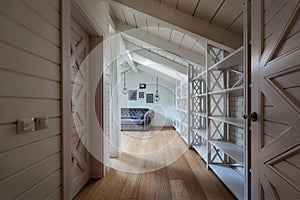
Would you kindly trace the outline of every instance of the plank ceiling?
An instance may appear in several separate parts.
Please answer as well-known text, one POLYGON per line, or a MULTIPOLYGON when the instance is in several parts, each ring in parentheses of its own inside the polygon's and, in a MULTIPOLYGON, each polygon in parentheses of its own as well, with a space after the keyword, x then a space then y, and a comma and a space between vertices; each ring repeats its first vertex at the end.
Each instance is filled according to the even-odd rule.
POLYGON ((192 16, 199 18, 206 21, 224 28, 237 34, 242 35, 243 33, 243 0, 152 0, 159 2, 163 4, 181 11, 192 16))
MULTIPOLYGON (((127 36, 124 35, 123 38, 124 41, 129 43, 132 44, 138 48, 144 49, 149 51, 155 54, 170 60, 186 67, 188 67, 188 62, 184 59, 181 58, 181 57, 171 53, 158 48, 152 45, 135 39, 135 38, 127 36)), ((195 65, 197 64, 192 63, 195 65)))
MULTIPOLYGON (((151 1, 156 1, 197 18, 199 18, 213 24, 238 34, 243 35, 243 0, 148 0, 151 1)), ((205 55, 205 46, 204 42, 194 38, 177 30, 176 27, 168 26, 150 17, 148 18, 143 15, 138 14, 131 9, 124 9, 123 7, 116 4, 111 4, 112 16, 114 19, 122 22, 134 28, 144 28, 148 33, 158 37, 185 49, 195 52, 195 53, 205 55)), ((177 56, 170 53, 157 50, 151 50, 166 58, 186 65, 186 61, 182 60, 177 56)), ((141 41, 134 41, 134 39, 126 37, 126 40, 134 44, 143 48, 143 45, 141 41)))

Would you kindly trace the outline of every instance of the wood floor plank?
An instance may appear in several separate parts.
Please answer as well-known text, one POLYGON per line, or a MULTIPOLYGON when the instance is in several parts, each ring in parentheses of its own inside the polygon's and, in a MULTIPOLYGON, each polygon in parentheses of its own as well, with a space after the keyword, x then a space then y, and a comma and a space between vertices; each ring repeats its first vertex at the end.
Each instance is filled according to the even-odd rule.
POLYGON ((171 188, 170 188, 168 172, 167 167, 161 169, 156 171, 155 174, 155 181, 154 179, 155 185, 155 199, 171 200, 172 199, 171 192, 171 188))
MULTIPOLYGON (((185 155, 181 156, 175 164, 177 165, 183 180, 184 180, 188 192, 191 199, 196 199, 207 200, 207 197, 201 185, 199 185, 199 183, 194 173, 191 173, 192 170, 190 166, 187 162, 184 156, 185 155)), ((198 166, 193 166, 196 167, 198 166)))
POLYGON ((188 193, 187 189, 183 180, 170 180, 170 184, 172 196, 172 200, 188 200, 190 199, 188 193))
POLYGON ((199 157, 197 153, 193 151, 189 151, 189 153, 185 154, 184 155, 193 172, 206 195, 208 199, 235 199, 229 191, 224 186, 221 182, 213 173, 213 172, 207 169, 206 168, 204 161, 199 157))
POLYGON ((139 186, 138 197, 137 199, 140 200, 155 200, 155 173, 153 172, 150 172, 142 174, 139 186))
POLYGON ((134 167, 131 168, 131 172, 127 179, 126 183, 124 185, 120 198, 123 199, 136 199, 138 195, 138 188, 140 184, 141 176, 141 174, 136 171, 136 169, 140 169, 142 165, 143 167, 144 162, 143 160, 133 159, 132 161, 131 159, 132 165, 136 165, 136 168, 134 167))
POLYGON ((187 149, 185 144, 174 130, 170 129, 165 129, 146 132, 132 132, 128 134, 121 133, 121 145, 126 151, 122 153, 118 159, 111 159, 114 168, 110 168, 104 179, 90 181, 84 189, 77 195, 76 200, 88 199, 111 200, 124 199, 128 200, 130 199, 135 200, 139 199, 148 200, 174 200, 178 199, 182 200, 186 199, 188 200, 225 199, 231 200, 235 199, 233 196, 213 173, 205 167, 205 164, 199 156, 193 150, 187 149))

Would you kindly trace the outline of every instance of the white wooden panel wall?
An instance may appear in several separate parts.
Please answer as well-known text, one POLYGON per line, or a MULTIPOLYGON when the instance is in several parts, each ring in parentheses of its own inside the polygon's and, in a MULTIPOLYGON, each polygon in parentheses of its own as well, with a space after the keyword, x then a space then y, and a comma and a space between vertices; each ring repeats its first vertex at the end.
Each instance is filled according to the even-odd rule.
POLYGON ((60 88, 60 53, 60 48, 61 44, 60 37, 60 0, 45 0, 41 1, 31 0, 8 0, 0 2, 0 112, 0 199, 60 199, 61 193, 61 121, 60 101, 61 99, 60 88), (40 117, 38 116, 46 116, 50 117, 48 129, 21 135, 16 135, 16 120, 24 118, 40 117))

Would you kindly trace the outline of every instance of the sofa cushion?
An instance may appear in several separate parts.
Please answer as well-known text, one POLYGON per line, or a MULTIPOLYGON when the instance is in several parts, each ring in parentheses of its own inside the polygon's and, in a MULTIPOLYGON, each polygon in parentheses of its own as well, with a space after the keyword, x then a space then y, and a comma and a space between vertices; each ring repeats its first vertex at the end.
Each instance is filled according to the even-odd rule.
POLYGON ((144 120, 142 119, 122 119, 122 124, 127 125, 131 124, 142 125, 144 124, 144 120))
POLYGON ((128 118, 137 119, 143 119, 143 118, 145 114, 149 109, 147 108, 121 108, 121 118, 124 119, 128 118))

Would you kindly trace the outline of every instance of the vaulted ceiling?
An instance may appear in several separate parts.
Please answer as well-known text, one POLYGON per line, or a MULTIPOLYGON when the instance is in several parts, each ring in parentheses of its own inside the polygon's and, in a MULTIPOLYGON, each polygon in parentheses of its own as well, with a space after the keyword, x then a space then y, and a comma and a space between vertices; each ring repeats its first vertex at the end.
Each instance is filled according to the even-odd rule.
POLYGON ((228 51, 232 51, 242 45, 243 25, 243 0, 114 0, 110 2, 111 10, 111 15, 115 22, 117 31, 122 33, 122 37, 126 46, 134 46, 150 52, 156 55, 180 65, 187 67, 189 63, 205 67, 206 44, 211 44, 228 51))
POLYGON ((214 24, 241 35, 243 34, 243 0, 153 0, 160 3, 176 9, 192 16, 199 18, 208 22, 214 24))

